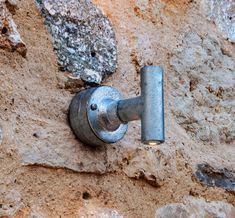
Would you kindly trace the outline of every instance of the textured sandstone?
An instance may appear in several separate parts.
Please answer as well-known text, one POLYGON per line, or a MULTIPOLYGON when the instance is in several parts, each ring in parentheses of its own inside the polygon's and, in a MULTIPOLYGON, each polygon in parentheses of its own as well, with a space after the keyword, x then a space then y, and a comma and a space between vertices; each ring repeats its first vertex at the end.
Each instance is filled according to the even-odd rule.
POLYGON ((1 126, 0 127, 0 145, 1 145, 3 138, 3 134, 1 126))
POLYGON ((235 42, 235 1, 233 0, 225 0, 221 1, 215 0, 201 0, 201 3, 202 9, 206 17, 210 20, 214 21, 219 30, 225 38, 226 38, 232 42, 235 42))
POLYGON ((65 134, 69 127, 65 128, 57 124, 56 128, 54 123, 44 120, 43 124, 34 136, 38 135, 34 143, 25 145, 22 144, 19 149, 22 159, 22 163, 25 165, 43 165, 58 168, 66 168, 78 172, 84 172, 102 174, 109 172, 122 171, 129 177, 139 179, 137 178, 145 179, 153 185, 155 186, 162 185, 164 179, 173 175, 177 172, 175 165, 175 156, 174 149, 170 149, 164 146, 154 149, 138 144, 131 147, 127 141, 126 144, 108 145, 107 148, 99 148, 95 149, 79 144, 72 134, 65 134), (60 132, 65 137, 58 137, 56 132, 60 132), (64 144, 64 140, 69 141, 73 140, 73 143, 64 144), (53 141, 57 138, 56 142, 53 141))
POLYGON ((117 59, 117 55, 115 34, 109 21, 95 5, 89 0, 75 1, 77 0, 61 0, 57 1, 51 0, 38 0, 38 2, 46 23, 53 37, 54 46, 61 68, 70 72, 72 72, 75 78, 80 78, 89 83, 95 83, 100 84, 103 78, 107 75, 114 73, 116 69, 117 59))
MULTIPOLYGON (((233 141, 227 140, 226 135, 204 141, 199 138, 196 131, 192 134, 189 130, 194 128, 195 124, 190 124, 190 117, 182 118, 187 122, 179 125, 179 116, 174 112, 180 109, 183 113, 196 110, 204 116, 209 113, 212 120, 216 117, 215 110, 223 118, 230 119, 232 112, 226 110, 233 106, 227 91, 215 89, 218 85, 218 76, 222 76, 220 86, 226 87, 231 85, 229 69, 234 67, 235 49, 234 44, 224 39, 217 32, 213 23, 207 21, 200 11, 200 0, 161 0, 157 1, 133 0, 92 0, 111 21, 115 30, 119 55, 117 72, 102 83, 116 87, 127 97, 134 97, 140 94, 138 69, 145 64, 161 65, 165 69, 166 135, 166 143, 156 147, 143 146, 140 142, 140 122, 132 122, 126 136, 119 143, 94 150, 81 144, 74 136, 67 121, 68 108, 75 91, 81 87, 81 80, 68 80, 69 73, 63 73, 58 70, 57 59, 54 53, 50 35, 47 31, 34 0, 20 0, 14 18, 27 45, 27 59, 1 49, 0 54, 0 126, 4 135, 0 148, 0 191, 1 189, 0 205, 8 211, 3 213, 9 217, 49 218, 54 217, 79 217, 79 212, 91 216, 90 211, 97 216, 102 210, 109 214, 112 210, 117 215, 129 218, 155 217, 156 209, 175 202, 177 211, 182 211, 182 215, 203 213, 222 216, 229 214, 231 205, 235 206, 234 193, 224 187, 211 185, 218 178, 224 180, 232 178, 228 173, 235 171, 235 155, 233 141), (189 89, 194 93, 196 87, 205 85, 206 79, 213 89, 209 88, 208 92, 202 89, 207 99, 218 103, 219 108, 226 108, 224 114, 213 105, 200 107, 195 102, 201 99, 195 94, 188 99, 183 97, 189 89), (198 84, 186 75, 183 64, 196 76, 202 75, 196 72, 198 67, 206 70, 204 76, 198 84), (181 73, 178 69, 182 70, 182 76, 189 85, 181 94, 177 85, 181 73), (198 181, 194 176, 201 165, 209 164, 210 168, 200 167, 204 180, 198 181), (205 59, 217 70, 221 68, 222 75, 213 73, 209 66, 200 59, 205 59), (195 196, 188 204, 183 196, 195 196), (193 51, 184 56, 183 52, 193 51), (183 109, 184 101, 188 102, 183 109), (12 195, 11 200, 6 196, 12 195)), ((217 126, 212 122, 207 122, 200 119, 200 125, 208 126, 219 133, 222 126, 227 126, 228 122, 218 122, 217 126)), ((87 73, 93 76, 95 71, 88 69, 87 73)))
POLYGON ((11 14, 8 9, 6 5, 6 3, 9 3, 11 7, 16 7, 16 1, 5 1, 1 0, 0 3, 0 48, 8 50, 14 52, 12 51, 16 51, 18 52, 24 57, 26 56, 27 50, 25 45, 21 38, 21 37, 17 30, 17 27, 13 19, 11 14))
POLYGON ((209 202, 202 198, 200 198, 186 197, 183 203, 180 203, 170 204, 158 209, 156 212, 155 218, 192 218, 190 217, 199 218, 215 217, 226 218, 231 218, 235 216, 235 207, 229 204, 225 203, 221 201, 215 201, 209 202))
MULTIPOLYGON (((198 34, 190 32, 182 35, 178 40, 178 48, 173 49, 173 54, 170 60, 173 69, 173 73, 169 78, 172 91, 170 95, 169 105, 178 122, 195 140, 210 144, 227 143, 231 143, 234 139, 234 117, 232 112, 233 108, 232 96, 233 84, 233 71, 235 64, 234 60, 228 54, 224 54, 223 50, 217 41, 212 38, 208 37, 201 38, 198 34)), ((178 143, 176 148, 171 146, 173 141, 167 140, 168 144, 153 148, 144 146, 140 143, 135 141, 139 136, 139 132, 135 136, 127 134, 127 138, 116 145, 110 145, 95 150, 80 144, 71 133, 68 125, 64 126, 62 122, 58 123, 48 119, 43 119, 37 117, 29 121, 35 128, 35 140, 26 144, 23 141, 18 149, 24 165, 41 165, 56 168, 64 168, 72 170, 76 172, 84 172, 101 174, 118 171, 124 172, 129 178, 144 179, 154 186, 162 186, 165 180, 177 174, 176 161, 176 149, 180 147, 178 143)), ((141 56, 136 57, 136 61, 140 60, 147 59, 143 62, 153 61, 155 49, 153 49, 154 39, 144 40, 148 35, 138 35, 137 46, 137 51, 141 56)), ((143 10, 147 10, 150 5, 141 3, 136 4, 143 10)), ((95 77, 95 71, 85 69, 84 72, 95 77)), ((48 5, 50 2, 45 1, 48 10, 54 10, 55 5, 50 7, 48 5)), ((60 104, 60 99, 54 98, 55 105, 60 104)), ((187 149, 186 154, 191 159, 191 151, 187 149)), ((87 77, 84 74, 80 76, 86 80, 87 77)), ((76 19, 79 14, 75 13, 74 15, 76 19)), ((96 81, 101 81, 96 76, 96 81)), ((140 65, 144 64, 140 61, 140 65)))
POLYGON ((221 143, 233 143, 235 139, 235 110, 234 96, 235 62, 232 56, 224 51, 218 41, 208 36, 202 37, 195 33, 190 32, 181 36, 178 47, 173 52, 172 58, 170 60, 174 73, 170 78, 172 89, 170 100, 170 104, 172 111, 180 125, 191 135, 197 140, 206 143, 217 145, 221 143))

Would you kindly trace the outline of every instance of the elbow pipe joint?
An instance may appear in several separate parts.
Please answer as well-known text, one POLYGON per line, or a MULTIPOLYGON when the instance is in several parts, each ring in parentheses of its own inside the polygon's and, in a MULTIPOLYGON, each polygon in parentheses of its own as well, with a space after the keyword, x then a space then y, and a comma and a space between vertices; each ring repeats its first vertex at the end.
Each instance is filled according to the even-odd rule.
POLYGON ((163 80, 163 71, 161 67, 157 66, 148 66, 141 69, 141 96, 124 100, 121 93, 114 88, 109 86, 100 86, 83 90, 76 94, 70 105, 69 116, 70 124, 73 131, 80 141, 88 145, 97 146, 117 142, 123 138, 128 128, 128 122, 141 119, 141 139, 144 144, 155 145, 165 141, 164 118, 164 103, 163 80))

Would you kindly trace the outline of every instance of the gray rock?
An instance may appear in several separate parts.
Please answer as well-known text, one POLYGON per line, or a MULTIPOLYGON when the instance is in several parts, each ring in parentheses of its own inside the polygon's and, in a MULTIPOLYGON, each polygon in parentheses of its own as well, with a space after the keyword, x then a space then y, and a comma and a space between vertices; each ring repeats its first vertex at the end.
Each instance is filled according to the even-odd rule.
POLYGON ((182 203, 169 204, 163 207, 158 209, 156 212, 155 218, 199 218, 214 217, 227 218, 231 218, 235 216, 235 208, 230 204, 220 201, 215 201, 209 202, 204 199, 200 198, 186 197, 182 203))
POLYGON ((8 3, 15 7, 17 7, 18 1, 19 0, 7 0, 8 3))
POLYGON ((235 193, 235 172, 232 171, 225 168, 221 169, 217 169, 213 167, 208 164, 199 164, 197 167, 197 172, 196 170, 195 175, 199 182, 210 187, 218 187, 223 188, 227 190, 235 193))
POLYGON ((186 218, 190 217, 190 213, 185 205, 181 204, 169 204, 171 205, 167 205, 157 210, 155 218, 186 218))
POLYGON ((26 217, 31 218, 43 218, 47 216, 45 215, 40 212, 39 213, 40 209, 36 206, 35 205, 31 207, 31 209, 30 214, 26 217))
POLYGON ((56 1, 52 0, 37 0, 42 13, 45 18, 45 22, 48 27, 50 32, 53 36, 54 48, 58 57, 59 64, 63 69, 73 73, 74 78, 80 78, 90 83, 100 83, 104 77, 115 72, 117 61, 117 54, 115 34, 109 21, 95 5, 94 6, 90 0, 60 0, 56 1), (89 75, 92 70, 92 76, 89 75))
POLYGON ((231 55, 225 53, 217 41, 209 36, 201 37, 195 33, 188 33, 183 35, 179 44, 178 48, 174 50, 170 62, 173 69, 172 75, 169 77, 171 85, 170 106, 172 111, 176 118, 178 123, 191 135, 197 140, 202 142, 211 144, 232 143, 235 138, 235 107, 234 96, 235 62, 231 55))
MULTIPOLYGON (((24 58, 26 56, 27 50, 25 43, 22 40, 20 35, 17 30, 17 27, 13 19, 11 14, 7 8, 6 5, 6 1, 1 0, 0 3, 0 48, 5 49, 11 51, 15 51, 19 52, 24 58)), ((10 3, 12 7, 16 7, 16 1, 8 1, 9 5, 10 3)))
POLYGON ((91 217, 98 218, 123 218, 116 210, 107 208, 96 208, 86 207, 88 208, 83 208, 79 211, 78 218, 93 218, 91 217))
POLYGON ((219 30, 223 35, 224 37, 229 39, 231 42, 235 42, 235 1, 233 0, 225 0, 221 1, 215 0, 202 0, 201 3, 202 9, 206 17, 210 20, 214 21, 219 30))
POLYGON ((0 212, 0 217, 13 217, 18 210, 23 207, 22 199, 20 194, 18 191, 14 190, 8 191, 1 187, 0 192, 1 203, 0 212))

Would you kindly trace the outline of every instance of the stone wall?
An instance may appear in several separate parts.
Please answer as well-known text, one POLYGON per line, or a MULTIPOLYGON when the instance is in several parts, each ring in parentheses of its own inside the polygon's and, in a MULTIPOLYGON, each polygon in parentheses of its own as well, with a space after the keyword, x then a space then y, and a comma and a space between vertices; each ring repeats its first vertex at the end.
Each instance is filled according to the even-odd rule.
POLYGON ((0 167, 0 217, 166 217, 235 217, 235 142, 235 110, 234 94, 235 68, 235 5, 233 0, 218 1, 214 0, 121 0, 117 1, 105 0, 61 0, 57 1, 45 0, 24 0, 18 1, 0 0, 0 167), (140 122, 131 123, 127 134, 123 140, 115 144, 93 149, 84 145, 75 138, 68 124, 67 117, 69 104, 75 93, 84 87, 100 84, 113 86, 120 90, 126 97, 133 97, 140 94, 139 79, 139 69, 146 65, 160 65, 165 69, 166 127, 166 143, 155 147, 144 146, 140 141, 140 122))

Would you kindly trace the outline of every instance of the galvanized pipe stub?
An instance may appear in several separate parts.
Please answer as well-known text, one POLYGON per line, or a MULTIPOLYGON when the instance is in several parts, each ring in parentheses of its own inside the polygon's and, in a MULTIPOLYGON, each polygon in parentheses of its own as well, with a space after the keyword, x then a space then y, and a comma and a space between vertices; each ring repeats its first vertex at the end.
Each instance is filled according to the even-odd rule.
POLYGON ((164 73, 162 68, 158 66, 147 66, 141 69, 141 95, 143 102, 143 109, 141 119, 141 134, 142 142, 146 144, 153 145, 159 144, 165 141, 164 113, 164 73))
POLYGON ((101 86, 84 90, 78 93, 73 100, 70 106, 70 121, 72 129, 78 138, 85 143, 91 145, 100 145, 117 142, 123 138, 128 128, 128 122, 141 119, 141 134, 142 142, 149 145, 155 145, 165 141, 164 118, 164 101, 163 78, 163 71, 161 67, 155 66, 149 66, 141 69, 141 96, 124 100, 122 94, 114 88, 109 86, 101 86))

